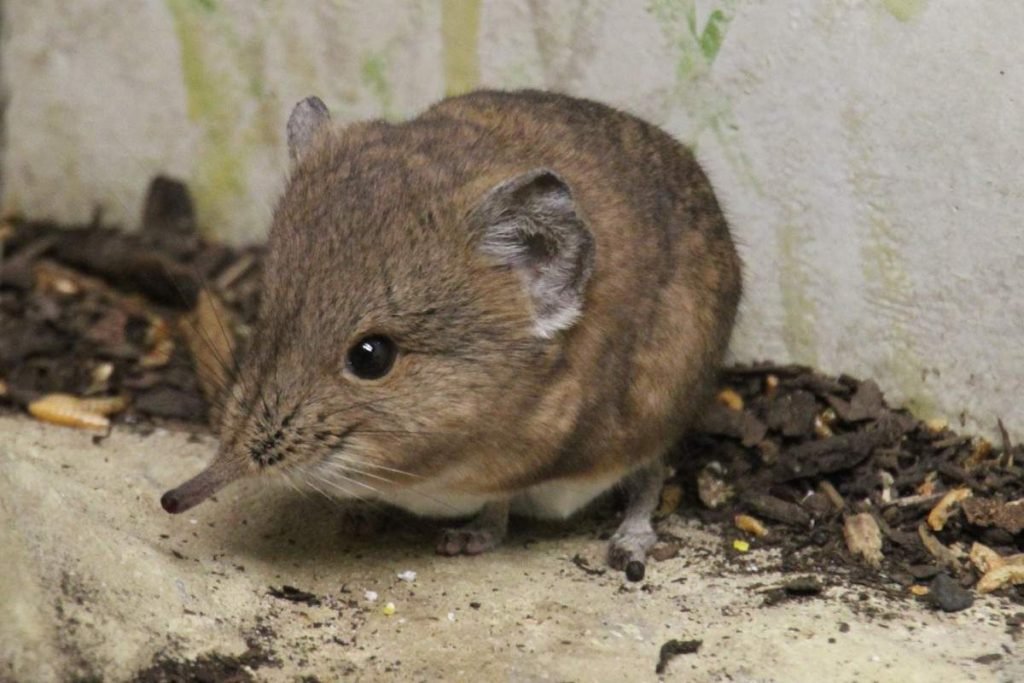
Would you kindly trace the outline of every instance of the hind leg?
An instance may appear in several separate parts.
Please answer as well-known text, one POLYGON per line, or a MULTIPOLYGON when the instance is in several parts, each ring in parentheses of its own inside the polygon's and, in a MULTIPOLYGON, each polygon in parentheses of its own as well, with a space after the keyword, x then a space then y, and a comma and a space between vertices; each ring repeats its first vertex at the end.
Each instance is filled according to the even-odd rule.
POLYGON ((664 481, 665 469, 663 462, 659 458, 631 474, 625 481, 623 485, 627 493, 627 506, 623 520, 610 541, 608 552, 608 564, 615 569, 626 569, 633 562, 641 563, 639 569, 629 572, 639 571, 642 577, 642 568, 648 551, 655 543, 657 539, 652 523, 652 515, 659 505, 662 486, 664 481))
POLYGON ((437 553, 445 555, 476 555, 492 549, 501 544, 507 532, 510 505, 508 501, 500 501, 486 504, 477 516, 464 526, 445 530, 437 546, 437 553))

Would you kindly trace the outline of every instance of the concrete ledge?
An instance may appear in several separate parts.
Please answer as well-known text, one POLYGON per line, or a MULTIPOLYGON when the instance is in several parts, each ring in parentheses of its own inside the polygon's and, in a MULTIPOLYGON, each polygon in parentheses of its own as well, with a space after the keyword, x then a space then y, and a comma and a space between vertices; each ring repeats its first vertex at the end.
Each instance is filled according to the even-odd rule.
POLYGON ((374 540, 355 541, 340 530, 337 505, 255 485, 231 490, 191 514, 173 518, 158 510, 159 492, 197 470, 212 453, 212 442, 161 431, 144 438, 121 429, 97 446, 83 433, 0 416, 0 606, 0 679, 44 681, 100 676, 105 680, 126 680, 161 657, 187 661, 211 652, 236 659, 252 646, 276 662, 254 669, 254 680, 291 681, 300 676, 442 680, 653 680, 660 645, 671 638, 704 640, 698 654, 681 656, 669 664, 667 679, 702 681, 995 681, 1022 680, 1024 668, 1005 626, 1006 606, 988 597, 958 615, 936 614, 907 601, 891 602, 853 586, 832 585, 824 598, 764 608, 759 590, 780 578, 758 570, 775 562, 769 553, 751 553, 744 566, 724 566, 720 539, 698 526, 668 520, 686 544, 680 558, 650 565, 645 588, 623 587, 619 575, 588 576, 569 560, 580 553, 598 567, 603 546, 586 518, 558 529, 522 526, 503 550, 475 558, 439 558, 432 553, 433 528, 416 522, 374 540), (269 586, 292 585, 317 595, 320 605, 290 602, 267 595, 269 586), (411 583, 395 576, 406 569, 417 572, 411 583), (984 655, 1001 655, 988 665, 974 660, 984 655), (396 613, 387 617, 381 608, 393 601, 396 613))

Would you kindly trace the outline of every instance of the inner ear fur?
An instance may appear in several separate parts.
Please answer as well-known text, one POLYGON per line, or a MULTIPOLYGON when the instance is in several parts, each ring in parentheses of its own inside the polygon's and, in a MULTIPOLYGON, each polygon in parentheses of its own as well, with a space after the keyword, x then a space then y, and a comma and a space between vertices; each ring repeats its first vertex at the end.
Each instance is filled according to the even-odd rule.
POLYGON ((572 326, 582 313, 585 288, 593 269, 595 247, 592 234, 578 210, 570 186, 558 173, 546 168, 538 168, 505 180, 486 192, 470 217, 480 233, 479 249, 501 266, 510 268, 517 273, 532 303, 536 334, 547 338, 572 326))

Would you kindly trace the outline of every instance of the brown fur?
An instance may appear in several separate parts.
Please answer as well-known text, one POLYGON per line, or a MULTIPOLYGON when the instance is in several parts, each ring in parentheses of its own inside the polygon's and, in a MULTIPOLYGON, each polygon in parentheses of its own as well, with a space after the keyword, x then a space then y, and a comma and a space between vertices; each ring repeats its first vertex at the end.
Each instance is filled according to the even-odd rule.
POLYGON ((275 214, 268 247, 261 318, 254 344, 226 406, 219 468, 239 474, 279 471, 314 482, 316 470, 338 449, 353 461, 351 495, 445 477, 447 491, 504 496, 545 481, 623 475, 663 454, 693 422, 707 399, 732 328, 741 289, 740 264, 710 184, 690 152, 658 128, 598 103, 537 91, 503 92, 481 91, 443 101, 406 123, 367 122, 324 133, 299 161, 275 214), (579 321, 548 340, 533 333, 530 303, 516 275, 482 255, 470 216, 481 196, 502 181, 535 168, 551 168, 566 181, 596 243, 596 260, 579 321), (392 373, 378 381, 361 381, 344 372, 345 353, 359 338, 370 332, 390 334, 402 349, 392 373))

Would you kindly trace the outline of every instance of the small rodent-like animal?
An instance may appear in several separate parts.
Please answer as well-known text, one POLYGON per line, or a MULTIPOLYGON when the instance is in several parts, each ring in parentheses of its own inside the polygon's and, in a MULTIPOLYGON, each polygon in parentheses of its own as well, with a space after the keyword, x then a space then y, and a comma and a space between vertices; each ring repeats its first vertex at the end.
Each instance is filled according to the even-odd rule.
POLYGON ((467 525, 444 532, 437 550, 447 554, 476 554, 500 544, 511 513, 563 519, 618 483, 624 485, 629 500, 624 519, 610 542, 609 563, 617 569, 644 559, 655 538, 651 522, 663 479, 663 457, 706 406, 731 332, 741 292, 741 264, 710 183, 689 150, 652 124, 596 102, 542 91, 479 91, 443 100, 407 123, 372 121, 335 128, 323 103, 313 96, 296 105, 286 125, 292 174, 274 215, 266 256, 260 316, 254 339, 225 400, 218 455, 206 470, 160 499, 167 512, 183 512, 243 475, 277 474, 339 496, 377 499, 425 516, 474 517, 467 525))

